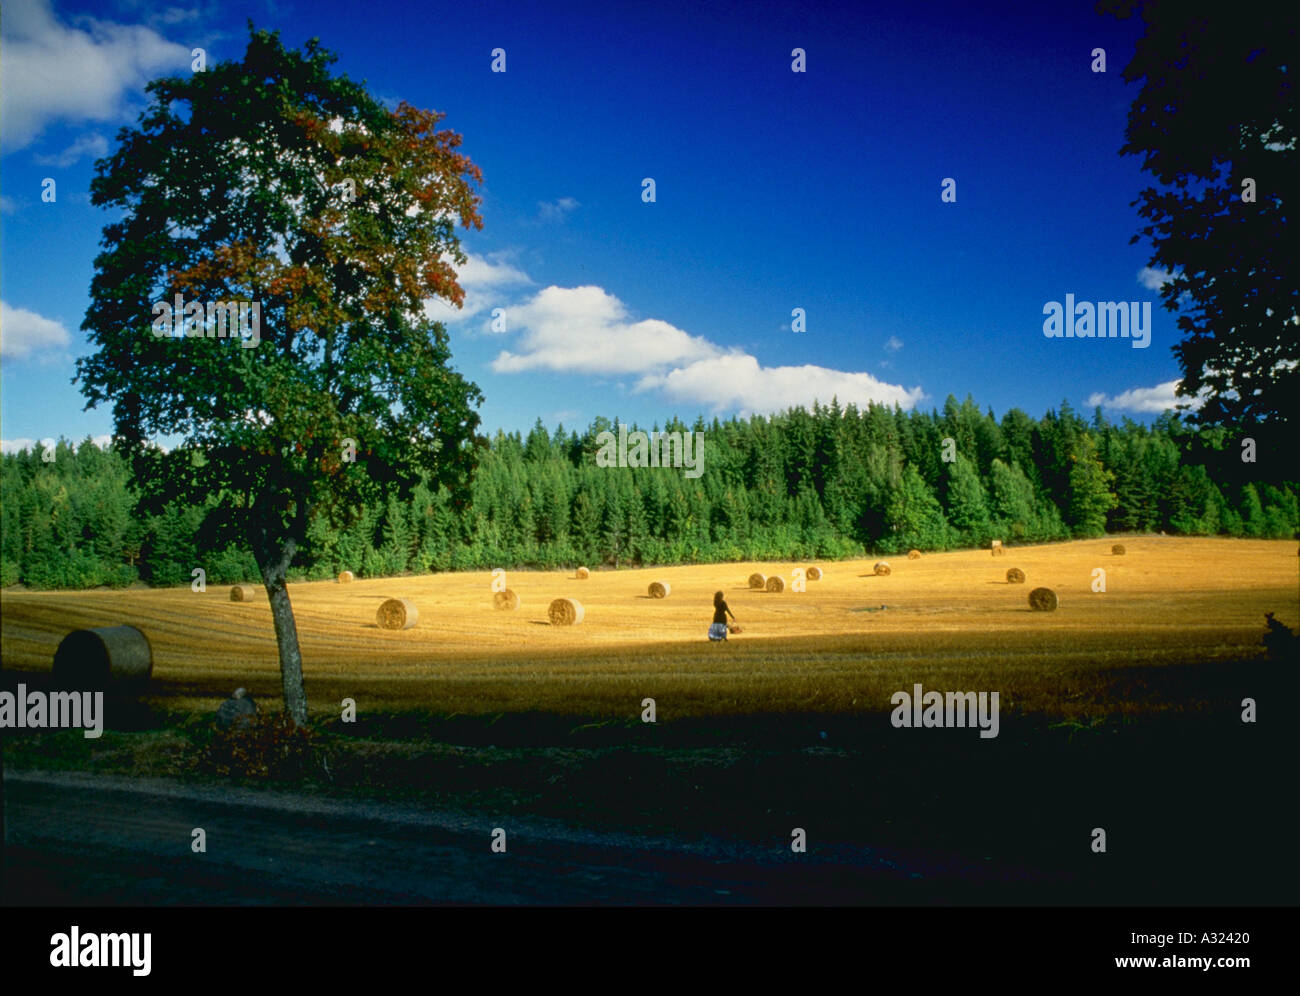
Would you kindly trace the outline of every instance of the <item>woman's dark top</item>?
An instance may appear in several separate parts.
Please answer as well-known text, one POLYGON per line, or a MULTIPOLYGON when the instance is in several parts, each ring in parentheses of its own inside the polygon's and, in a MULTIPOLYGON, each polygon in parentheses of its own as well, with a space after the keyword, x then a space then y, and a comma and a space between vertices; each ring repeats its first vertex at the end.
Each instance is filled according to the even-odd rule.
POLYGON ((725 601, 715 604, 715 610, 713 620, 713 624, 726 624, 726 618, 727 614, 731 614, 733 619, 736 617, 731 612, 725 601))

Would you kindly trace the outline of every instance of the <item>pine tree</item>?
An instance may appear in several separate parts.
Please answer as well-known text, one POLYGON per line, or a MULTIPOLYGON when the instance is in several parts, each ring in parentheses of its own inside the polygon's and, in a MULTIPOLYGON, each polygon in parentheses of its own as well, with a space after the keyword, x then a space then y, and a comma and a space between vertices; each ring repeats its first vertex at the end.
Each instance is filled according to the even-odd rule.
POLYGON ((949 544, 949 528, 940 505, 915 468, 909 466, 903 472, 897 486, 890 489, 886 513, 887 533, 883 540, 887 548, 896 551, 912 549, 945 549, 949 544))
POLYGON ((1070 457, 1071 465, 1068 475, 1068 512, 1066 520, 1074 536, 1098 536, 1104 534, 1107 515, 1116 504, 1116 496, 1111 490, 1115 475, 1103 466, 1097 455, 1097 446, 1089 435, 1077 435, 1075 441, 1075 447, 1070 457))
POLYGON ((965 541, 971 545, 978 546, 985 544, 990 538, 990 526, 986 495, 972 462, 959 452, 955 461, 949 465, 949 485, 947 491, 947 518, 950 525, 960 533, 965 541))

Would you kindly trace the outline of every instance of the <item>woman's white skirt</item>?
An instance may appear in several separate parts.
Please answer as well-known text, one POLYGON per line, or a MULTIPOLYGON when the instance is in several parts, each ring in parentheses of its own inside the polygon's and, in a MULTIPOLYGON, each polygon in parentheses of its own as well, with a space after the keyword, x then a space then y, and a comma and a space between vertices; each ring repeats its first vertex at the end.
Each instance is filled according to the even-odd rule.
POLYGON ((728 629, 727 624, 715 623, 710 626, 708 633, 709 640, 714 641, 724 641, 727 639, 728 629))

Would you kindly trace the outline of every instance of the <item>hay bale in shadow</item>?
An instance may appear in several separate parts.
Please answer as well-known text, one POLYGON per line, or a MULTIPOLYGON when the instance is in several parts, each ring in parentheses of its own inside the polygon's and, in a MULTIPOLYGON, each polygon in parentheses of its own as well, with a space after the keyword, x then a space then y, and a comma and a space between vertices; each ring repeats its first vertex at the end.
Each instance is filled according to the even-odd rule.
POLYGON ((1006 579, 1009 583, 1016 584, 1024 583, 1026 579, 1025 573, 1020 568, 1010 568, 1006 573, 1006 579))
POLYGON ((64 637, 56 650, 52 669, 56 682, 64 686, 91 690, 114 686, 144 684, 151 678, 153 661, 151 646, 146 635, 134 626, 120 626, 75 630, 64 637))
POLYGON ((1029 592, 1029 604, 1034 611, 1055 611, 1058 606, 1058 597, 1052 589, 1044 587, 1038 587, 1029 592))

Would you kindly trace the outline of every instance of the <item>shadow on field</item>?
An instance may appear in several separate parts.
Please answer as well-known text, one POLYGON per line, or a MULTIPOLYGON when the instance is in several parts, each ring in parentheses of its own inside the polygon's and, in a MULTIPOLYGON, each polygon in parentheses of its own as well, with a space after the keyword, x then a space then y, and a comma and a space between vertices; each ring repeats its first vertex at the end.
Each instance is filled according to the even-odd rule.
MULTIPOLYGON (((1111 707, 1064 723, 1021 714, 1004 701, 997 738, 980 738, 978 729, 894 729, 887 709, 856 714, 739 715, 659 722, 520 712, 475 716, 411 712, 363 715, 346 724, 335 714, 315 717, 310 776, 291 780, 260 777, 207 779, 205 784, 262 785, 342 799, 400 800, 427 809, 497 814, 492 819, 545 819, 598 832, 657 835, 770 854, 779 871, 752 866, 745 874, 771 884, 771 901, 1072 905, 1264 905, 1293 903, 1297 884, 1294 794, 1278 781, 1286 758, 1295 754, 1288 718, 1298 690, 1294 668, 1256 660, 1231 664, 1113 668, 1110 690, 1115 702, 1152 708, 1123 715, 1111 707), (878 864, 883 853, 923 888, 882 890, 863 869, 878 864), (789 849, 794 827, 807 833, 809 869, 800 870, 789 849), (1242 699, 1258 703, 1259 723, 1242 722, 1242 699), (1092 850, 1096 829, 1106 831, 1106 852, 1092 850)), ((208 718, 137 703, 108 711, 113 728, 97 741, 73 732, 4 731, 6 764, 21 769, 57 768, 192 778, 214 738, 208 718)), ((1083 669, 1056 669, 1063 699, 1079 694, 1083 669)))

